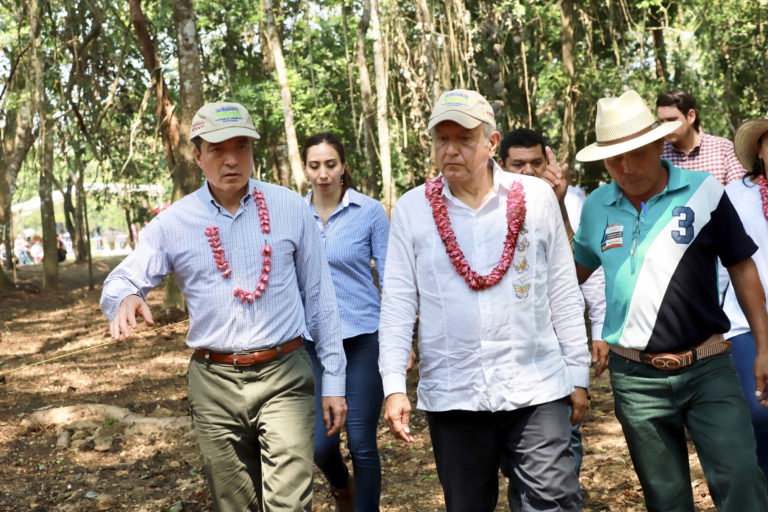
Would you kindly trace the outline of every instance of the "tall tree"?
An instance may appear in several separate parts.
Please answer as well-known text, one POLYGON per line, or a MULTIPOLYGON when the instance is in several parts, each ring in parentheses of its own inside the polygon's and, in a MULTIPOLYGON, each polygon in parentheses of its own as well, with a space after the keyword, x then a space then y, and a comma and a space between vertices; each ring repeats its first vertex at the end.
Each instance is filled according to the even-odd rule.
MULTIPOLYGON (((160 123, 166 161, 169 172, 174 176, 176 164, 175 149, 179 142, 179 125, 173 102, 162 72, 162 66, 157 53, 154 41, 149 31, 149 24, 141 5, 141 0, 129 0, 131 20, 138 39, 138 44, 146 66, 155 88, 156 113, 160 123)), ((183 309, 185 304, 175 279, 171 276, 166 282, 166 295, 164 303, 164 307, 183 309)), ((173 195, 183 196, 182 187, 174 181, 174 190, 173 195)))
POLYGON ((38 154, 40 167, 39 188, 40 204, 44 254, 42 288, 54 291, 58 285, 58 272, 57 243, 53 199, 52 195, 53 189, 54 160, 53 156, 54 144, 54 125, 46 87, 46 80, 45 71, 47 67, 45 51, 42 45, 42 18, 43 10, 36 0, 30 0, 29 4, 30 12, 30 35, 32 42, 32 56, 36 87, 35 94, 35 101, 40 127, 40 143, 38 147, 38 154))
POLYGON ((173 196, 174 201, 194 191, 200 187, 201 173, 194 159, 193 145, 188 139, 189 131, 194 114, 203 104, 203 90, 201 64, 199 52, 199 41, 195 19, 195 13, 192 0, 173 0, 173 14, 176 33, 179 77, 180 121, 179 126, 181 135, 177 149, 177 155, 176 164, 173 170, 174 191, 173 196))
POLYGON ((561 52, 564 70, 567 77, 565 100, 565 108, 563 116, 561 144, 561 158, 563 162, 568 164, 568 169, 573 169, 575 157, 575 105, 577 99, 575 77, 574 54, 575 45, 574 34, 574 0, 561 0, 561 52))
POLYGON ((281 97, 287 146, 291 171, 296 187, 303 196, 308 190, 307 180, 304 175, 300 157, 293 112, 291 92, 288 81, 287 70, 282 50, 282 44, 279 34, 273 8, 272 0, 264 0, 265 23, 275 65, 281 97))
POLYGON ((378 0, 370 0, 371 6, 371 13, 372 37, 374 44, 374 65, 376 77, 377 121, 379 148, 379 157, 381 168, 383 199, 383 206, 390 215, 396 199, 396 190, 392 175, 388 118, 388 104, 387 100, 388 78, 388 68, 386 58, 386 41, 380 25, 378 0))
POLYGON ((363 127, 364 151, 369 172, 368 187, 370 193, 377 195, 381 191, 378 184, 377 173, 373 171, 379 167, 376 156, 374 123, 375 117, 375 110, 373 104, 373 96, 367 62, 366 51, 366 40, 371 17, 371 0, 363 0, 361 17, 358 23, 358 34, 356 44, 356 62, 361 95, 361 103, 363 127))

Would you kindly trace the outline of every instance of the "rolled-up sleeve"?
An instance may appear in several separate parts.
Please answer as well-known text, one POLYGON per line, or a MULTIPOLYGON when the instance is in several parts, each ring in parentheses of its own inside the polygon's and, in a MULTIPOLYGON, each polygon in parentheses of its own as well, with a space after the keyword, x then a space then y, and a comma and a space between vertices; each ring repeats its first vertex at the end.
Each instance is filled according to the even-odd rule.
POLYGON ((307 329, 315 343, 316 350, 323 369, 322 384, 322 396, 344 396, 346 381, 346 359, 343 347, 340 321, 334 289, 329 267, 320 235, 309 208, 305 205, 298 214, 303 216, 302 231, 296 245, 295 262, 297 279, 304 306, 307 329))
POLYGON ((399 392, 406 393, 406 368, 412 346, 413 329, 418 308, 418 299, 415 249, 407 217, 405 200, 401 199, 395 207, 392 217, 386 259, 387 268, 383 282, 383 295, 379 329, 379 369, 382 379, 385 397, 399 392))

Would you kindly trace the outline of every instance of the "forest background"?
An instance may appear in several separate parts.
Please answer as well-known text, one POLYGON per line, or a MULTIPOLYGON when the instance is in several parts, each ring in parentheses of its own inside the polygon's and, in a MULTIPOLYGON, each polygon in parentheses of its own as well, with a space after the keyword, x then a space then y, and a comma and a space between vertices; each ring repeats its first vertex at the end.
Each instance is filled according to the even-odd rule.
MULTIPOLYGON (((766 47, 768 0, 590 0, 473 2, 461 0, 330 0, 326 1, 154 0, 104 1, 16 0, 0 3, 0 236, 9 248, 15 235, 10 205, 39 195, 41 231, 44 239, 43 288, 57 288, 56 221, 72 235, 77 261, 89 261, 89 214, 107 207, 121 211, 127 226, 146 222, 157 205, 176 200, 199 187, 203 180, 186 137, 193 113, 206 101, 237 100, 248 108, 262 137, 254 143, 255 177, 306 192, 307 186, 298 155, 301 142, 316 131, 335 131, 345 142, 357 189, 379 199, 389 211, 400 194, 435 174, 426 125, 434 101, 442 91, 458 87, 478 90, 492 102, 500 131, 529 126, 546 134, 560 159, 572 167, 570 179, 590 191, 609 178, 601 164, 574 166, 574 152, 592 141, 596 100, 634 88, 652 104, 658 92, 681 87, 698 99, 703 131, 730 138, 743 120, 764 116, 768 107, 766 47), (149 184, 165 184, 166 197, 154 198, 134 187, 149 184), (58 219, 52 196, 55 189, 65 198, 58 219), (121 184, 120 188, 92 188, 91 183, 121 184)), ((0 266, 0 289, 13 286, 12 273, 0 266)), ((166 303, 181 300, 169 292, 166 303)))

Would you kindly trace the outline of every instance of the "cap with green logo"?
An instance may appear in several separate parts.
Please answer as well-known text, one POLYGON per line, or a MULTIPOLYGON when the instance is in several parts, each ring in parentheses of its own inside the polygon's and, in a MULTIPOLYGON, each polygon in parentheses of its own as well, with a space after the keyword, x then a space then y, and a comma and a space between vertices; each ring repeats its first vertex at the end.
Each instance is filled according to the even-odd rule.
POLYGON ((247 110, 241 105, 237 103, 221 102, 213 102, 205 105, 198 110, 194 117, 190 128, 189 139, 191 140, 198 136, 210 143, 216 143, 236 137, 248 137, 259 140, 259 135, 255 130, 253 122, 247 110))
POLYGON ((443 121, 453 121, 468 129, 472 129, 485 122, 495 128, 495 116, 492 108, 486 99, 478 93, 470 90, 457 89, 443 93, 437 101, 433 109, 428 126, 428 131, 443 121))

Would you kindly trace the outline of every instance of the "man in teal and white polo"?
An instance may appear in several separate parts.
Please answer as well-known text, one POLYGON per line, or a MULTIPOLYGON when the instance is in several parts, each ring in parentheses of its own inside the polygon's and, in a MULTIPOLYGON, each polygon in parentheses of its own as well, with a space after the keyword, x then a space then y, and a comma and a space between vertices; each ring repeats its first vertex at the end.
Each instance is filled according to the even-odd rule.
POLYGON ((680 169, 661 159, 664 136, 679 127, 679 121, 659 124, 637 92, 630 91, 617 98, 605 98, 598 101, 596 124, 597 142, 581 150, 575 157, 582 162, 602 160, 614 181, 593 192, 584 205, 579 229, 574 241, 574 254, 580 283, 601 265, 605 269, 607 310, 602 339, 593 343, 593 362, 598 363, 598 375, 609 365, 614 396, 616 417, 620 420, 649 511, 694 511, 685 433, 687 429, 696 446, 717 511, 767 511, 766 481, 758 466, 750 417, 726 341, 721 337, 730 325, 718 302, 717 257, 727 267, 739 300, 752 326, 758 353, 755 365, 756 391, 763 406, 768 404, 768 318, 763 291, 752 256, 757 247, 746 233, 722 186, 710 174, 680 169))

